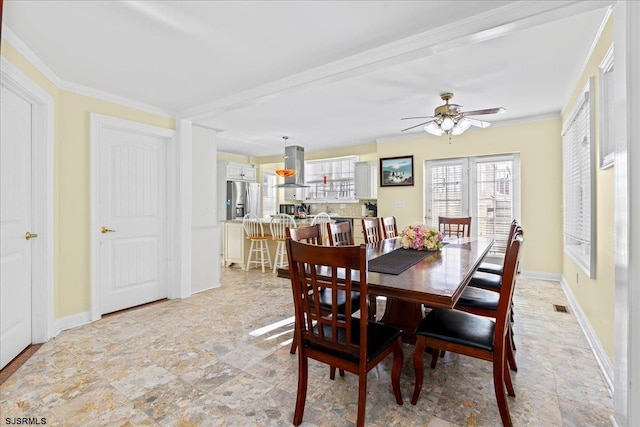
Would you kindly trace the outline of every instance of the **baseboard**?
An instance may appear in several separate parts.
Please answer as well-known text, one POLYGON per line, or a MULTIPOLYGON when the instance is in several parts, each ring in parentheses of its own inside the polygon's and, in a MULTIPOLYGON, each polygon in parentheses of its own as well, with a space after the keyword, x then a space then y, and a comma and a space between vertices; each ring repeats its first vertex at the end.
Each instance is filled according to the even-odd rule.
POLYGON ((90 311, 86 311, 68 316, 55 320, 55 328, 54 326, 55 333, 54 337, 58 335, 60 332, 80 326, 91 323, 91 315, 90 311))
POLYGON ((560 283, 571 307, 587 339, 597 361, 600 367, 606 384, 612 396, 614 389, 613 383, 614 377, 613 365, 609 357, 597 336, 581 307, 564 277, 561 277, 560 283))
POLYGON ((544 280, 561 282, 562 278, 562 275, 557 273, 552 273, 532 271, 524 271, 524 270, 519 273, 523 278, 532 279, 544 280))

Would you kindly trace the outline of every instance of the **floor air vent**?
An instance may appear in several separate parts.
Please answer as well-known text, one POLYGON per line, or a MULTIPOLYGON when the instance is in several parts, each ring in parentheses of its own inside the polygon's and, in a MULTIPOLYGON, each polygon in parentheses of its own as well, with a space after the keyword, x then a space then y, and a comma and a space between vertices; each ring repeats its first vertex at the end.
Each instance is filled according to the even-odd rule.
POLYGON ((569 311, 568 307, 564 305, 560 305, 554 304, 553 307, 554 307, 554 311, 562 313, 569 313, 569 311))

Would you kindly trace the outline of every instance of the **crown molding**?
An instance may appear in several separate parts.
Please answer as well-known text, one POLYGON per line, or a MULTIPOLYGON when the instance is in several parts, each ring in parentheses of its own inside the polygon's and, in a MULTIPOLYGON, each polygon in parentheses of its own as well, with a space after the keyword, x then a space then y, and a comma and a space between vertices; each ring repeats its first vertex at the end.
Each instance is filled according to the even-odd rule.
POLYGON ((609 19, 613 12, 613 7, 609 5, 607 12, 604 17, 598 30, 595 35, 591 45, 588 52, 585 57, 582 65, 579 69, 575 78, 571 80, 575 85, 570 85, 567 91, 564 96, 563 111, 567 110, 570 106, 569 105, 575 87, 579 82, 586 70, 589 62, 601 37, 605 27, 609 19))
POLYGON ((318 84, 341 80, 352 76, 436 54, 462 46, 504 36, 514 32, 571 16, 580 13, 611 5, 613 1, 557 1, 551 2, 529 1, 520 1, 394 42, 278 80, 204 104, 177 112, 177 116, 194 120, 198 120, 257 103, 269 97, 295 92, 318 84))
POLYGON ((173 118, 175 114, 160 108, 141 102, 75 83, 63 80, 58 76, 7 26, 3 24, 2 29, 3 38, 25 58, 30 63, 59 89, 100 100, 117 104, 122 106, 136 109, 162 116, 173 118))
POLYGON ((57 87, 59 88, 62 81, 33 51, 6 25, 2 24, 2 29, 3 39, 13 46, 20 54, 57 87))
POLYGON ((86 96, 108 102, 114 103, 126 107, 132 108, 165 117, 174 118, 175 114, 160 108, 141 102, 107 92, 85 86, 71 82, 61 80, 60 89, 80 95, 86 96))

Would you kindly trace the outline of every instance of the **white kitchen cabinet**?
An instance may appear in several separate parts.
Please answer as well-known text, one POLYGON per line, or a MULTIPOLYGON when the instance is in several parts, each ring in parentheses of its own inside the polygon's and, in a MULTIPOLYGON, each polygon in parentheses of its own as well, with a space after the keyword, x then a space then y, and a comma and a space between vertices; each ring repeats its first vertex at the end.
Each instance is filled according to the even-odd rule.
POLYGON ((303 187, 298 187, 300 188, 285 188, 285 200, 292 200, 303 201, 306 199, 307 195, 307 189, 303 187))
POLYGON ((354 244, 357 245, 365 244, 366 243, 364 238, 361 218, 354 218, 353 221, 353 225, 352 229, 354 240, 354 244))
POLYGON ((226 180, 229 181, 235 181, 256 182, 257 174, 255 165, 251 164, 247 164, 231 162, 225 162, 226 180))
POLYGON ((232 222, 228 221, 224 223, 224 265, 229 266, 234 263, 242 265, 244 268, 245 260, 245 242, 243 224, 242 222, 232 222))
POLYGON ((376 162, 371 161, 369 162, 355 162, 355 199, 377 199, 378 180, 377 173, 378 168, 376 162))

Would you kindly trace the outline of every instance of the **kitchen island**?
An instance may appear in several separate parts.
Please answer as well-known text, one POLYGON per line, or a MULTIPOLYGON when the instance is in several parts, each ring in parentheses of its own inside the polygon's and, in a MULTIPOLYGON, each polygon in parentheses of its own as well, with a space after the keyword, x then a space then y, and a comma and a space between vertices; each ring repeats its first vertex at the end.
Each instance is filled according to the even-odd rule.
MULTIPOLYGON (((224 266, 231 267, 234 263, 244 269, 248 258, 250 243, 245 236, 242 219, 235 219, 222 221, 224 233, 223 244, 223 260, 224 266)), ((352 224, 355 245, 364 244, 364 239, 361 222, 362 217, 348 217, 336 216, 331 218, 337 221, 344 220, 350 220, 352 224)), ((270 224, 270 218, 261 218, 264 230, 264 234, 269 237, 267 242, 273 263, 275 256, 277 243, 271 239, 270 224)), ((314 216, 312 215, 304 219, 296 219, 296 227, 301 227, 311 225, 314 216)))

